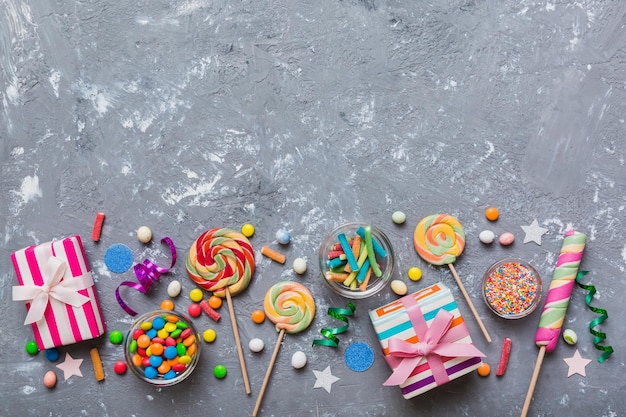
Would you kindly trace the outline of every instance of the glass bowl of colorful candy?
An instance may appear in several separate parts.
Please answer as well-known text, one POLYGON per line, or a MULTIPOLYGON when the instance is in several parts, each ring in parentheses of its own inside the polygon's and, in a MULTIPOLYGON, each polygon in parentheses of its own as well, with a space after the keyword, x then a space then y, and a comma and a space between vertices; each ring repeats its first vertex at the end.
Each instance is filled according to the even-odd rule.
POLYGON ((158 387, 170 386, 180 382, 189 376, 193 371, 198 363, 200 352, 200 344, 197 331, 189 318, 177 312, 168 310, 157 310, 145 314, 136 319, 127 333, 125 344, 125 359, 132 373, 142 380, 158 387))
POLYGON ((514 258, 507 258, 493 264, 486 272, 483 278, 482 287, 483 299, 494 314, 506 319, 518 319, 528 316, 536 309, 540 302, 542 293, 542 282, 540 276, 533 266, 523 260, 514 258))
POLYGON ((394 271, 394 255, 391 243, 383 231, 368 223, 354 222, 338 226, 326 236, 320 246, 319 253, 319 266, 324 280, 333 291, 347 298, 358 299, 366 298, 377 293, 385 287, 390 281, 394 271))

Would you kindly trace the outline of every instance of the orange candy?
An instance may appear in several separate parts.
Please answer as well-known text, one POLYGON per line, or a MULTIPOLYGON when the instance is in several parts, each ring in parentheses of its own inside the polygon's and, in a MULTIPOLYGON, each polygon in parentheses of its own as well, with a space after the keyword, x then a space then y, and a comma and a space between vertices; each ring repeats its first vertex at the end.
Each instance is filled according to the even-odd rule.
POLYGON ((221 307, 222 303, 222 299, 219 297, 215 296, 211 296, 208 301, 210 307, 214 309, 218 309, 221 307))
POLYGON ((253 322, 258 324, 262 323, 265 319, 265 313, 261 310, 256 310, 252 312, 251 317, 253 322))
POLYGON ((149 346, 150 346, 151 341, 150 337, 145 334, 143 334, 137 338, 137 346, 141 348, 146 348, 149 346))
POLYGON ((174 308, 174 304, 171 300, 167 299, 161 302, 160 307, 163 310, 173 310, 174 308))
POLYGON ((162 344, 158 343, 154 343, 150 345, 150 350, 152 355, 156 355, 159 356, 163 354, 164 348, 162 344))
POLYGON ((491 370, 490 369, 490 365, 486 363, 484 363, 478 367, 477 370, 478 375, 485 377, 489 375, 491 370))
POLYGON ((485 214, 486 218, 491 221, 496 221, 499 217, 499 212, 497 208, 494 207, 490 207, 486 209, 485 214))

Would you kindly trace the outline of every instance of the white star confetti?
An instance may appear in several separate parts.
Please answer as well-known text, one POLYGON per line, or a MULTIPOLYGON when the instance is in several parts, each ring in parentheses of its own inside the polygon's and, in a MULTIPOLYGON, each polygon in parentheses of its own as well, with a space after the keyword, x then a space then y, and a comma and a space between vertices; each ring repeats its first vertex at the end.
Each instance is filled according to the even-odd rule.
POLYGON ((541 239, 542 235, 549 231, 548 229, 540 227, 536 218, 530 225, 526 226, 520 226, 526 234, 523 242, 524 244, 533 241, 539 245, 541 245, 541 239))
POLYGON ((339 378, 331 374, 330 366, 328 366, 324 371, 320 371, 312 370, 316 377, 316 381, 314 387, 315 388, 323 388, 329 393, 331 393, 331 388, 333 383, 337 382, 341 378, 339 378))
POLYGON ((582 376, 586 376, 585 367, 592 361, 588 359, 582 358, 578 350, 576 350, 574 356, 570 358, 565 358, 563 359, 567 364, 569 368, 568 371, 568 378, 576 373, 582 376))

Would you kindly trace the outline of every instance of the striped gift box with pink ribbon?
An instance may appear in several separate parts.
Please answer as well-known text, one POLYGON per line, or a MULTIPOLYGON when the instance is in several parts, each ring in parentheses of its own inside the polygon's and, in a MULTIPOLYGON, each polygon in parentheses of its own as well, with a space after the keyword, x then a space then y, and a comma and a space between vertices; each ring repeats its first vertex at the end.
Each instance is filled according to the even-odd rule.
POLYGON ((66 238, 28 247, 13 253, 12 260, 19 285, 13 287, 13 300, 25 302, 27 311, 25 324, 31 324, 37 345, 41 350, 95 338, 105 333, 105 327, 91 272, 85 253, 80 236, 76 235, 66 238))
POLYGON ((479 367, 482 363, 481 357, 485 356, 473 344, 466 324, 449 289, 441 283, 437 283, 379 308, 370 311, 369 315, 379 340, 384 357, 392 370, 392 374, 383 385, 399 385, 404 399, 409 399, 471 372, 479 367))

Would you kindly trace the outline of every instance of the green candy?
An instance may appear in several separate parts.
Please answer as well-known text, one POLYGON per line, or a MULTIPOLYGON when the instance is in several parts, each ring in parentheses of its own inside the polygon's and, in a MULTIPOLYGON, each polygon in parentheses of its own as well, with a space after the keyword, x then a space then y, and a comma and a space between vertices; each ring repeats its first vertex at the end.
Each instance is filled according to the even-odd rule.
POLYGON ((216 365, 214 368, 214 376, 219 379, 223 379, 227 374, 227 371, 225 366, 221 365, 216 365))
POLYGON ((27 353, 34 356, 34 355, 38 354, 39 350, 36 342, 31 340, 26 343, 25 349, 27 353))
POLYGON ((124 338, 123 334, 121 331, 117 330, 113 330, 109 335, 109 339, 112 344, 118 345, 122 343, 124 338))

